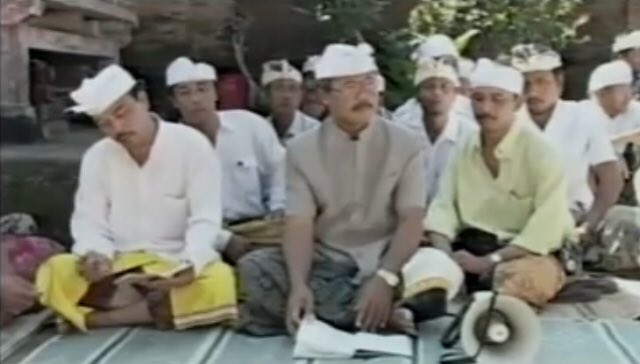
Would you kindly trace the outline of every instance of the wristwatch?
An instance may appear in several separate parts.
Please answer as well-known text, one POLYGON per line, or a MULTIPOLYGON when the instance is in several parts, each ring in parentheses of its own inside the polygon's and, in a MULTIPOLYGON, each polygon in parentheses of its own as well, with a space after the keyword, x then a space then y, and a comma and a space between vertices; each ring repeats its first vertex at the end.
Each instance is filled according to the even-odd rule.
POLYGON ((490 261, 495 265, 499 264, 499 263, 503 262, 503 257, 498 253, 493 253, 489 255, 489 257, 490 261))
POLYGON ((381 268, 376 271, 376 275, 385 281, 388 285, 392 287, 396 287, 399 283, 400 281, 399 276, 385 269, 381 268))

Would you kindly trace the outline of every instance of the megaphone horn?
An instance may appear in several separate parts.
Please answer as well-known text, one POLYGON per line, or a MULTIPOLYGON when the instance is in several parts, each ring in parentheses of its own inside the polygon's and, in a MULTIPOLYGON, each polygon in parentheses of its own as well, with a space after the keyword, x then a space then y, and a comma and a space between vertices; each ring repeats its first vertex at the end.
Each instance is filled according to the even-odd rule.
POLYGON ((526 303, 512 296, 500 295, 490 292, 477 292, 474 296, 474 301, 466 313, 461 326, 461 342, 463 350, 469 355, 477 355, 478 364, 488 363, 499 364, 519 363, 524 364, 532 362, 539 349, 541 340, 541 326, 536 314, 526 303))
POLYGON ((541 340, 541 325, 534 311, 524 302, 514 297, 485 291, 475 293, 473 300, 461 313, 462 317, 458 322, 459 328, 459 336, 462 348, 467 356, 445 354, 441 360, 441 363, 513 364, 511 363, 527 364, 533 361, 539 349, 541 340))

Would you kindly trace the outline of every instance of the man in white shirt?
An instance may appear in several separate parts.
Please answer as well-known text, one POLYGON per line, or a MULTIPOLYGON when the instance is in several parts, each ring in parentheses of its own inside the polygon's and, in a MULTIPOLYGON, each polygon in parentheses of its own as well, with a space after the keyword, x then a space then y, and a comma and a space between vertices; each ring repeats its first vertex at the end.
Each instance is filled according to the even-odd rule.
POLYGON ((89 114, 107 137, 93 145, 83 156, 71 227, 74 243, 71 254, 56 256, 43 265, 38 272, 36 284, 41 295, 40 302, 57 313, 62 322, 84 331, 95 328, 115 326, 154 324, 158 327, 180 329, 222 322, 237 317, 234 277, 231 268, 222 262, 213 244, 221 229, 220 169, 216 152, 202 135, 185 126, 164 122, 149 113, 144 103, 133 96, 135 81, 128 72, 115 64, 104 69, 93 78, 85 79, 71 97, 77 104, 73 111, 89 114))
POLYGON ((636 99, 640 101, 640 30, 637 30, 617 36, 612 47, 615 57, 626 61, 631 67, 634 73, 632 88, 636 99))
MULTIPOLYGON (((418 65, 425 60, 430 59, 440 60, 450 64, 458 71, 460 71, 460 55, 453 40, 446 35, 440 34, 436 34, 427 38, 418 48, 413 55, 413 58, 418 65)), ((456 115, 461 120, 467 120, 471 122, 475 122, 475 118, 473 112, 470 99, 462 93, 465 90, 460 89, 451 110, 452 114, 456 115)), ((421 106, 416 98, 411 98, 393 112, 393 120, 395 121, 407 118, 415 118, 420 115, 421 106)))
POLYGON ((271 113, 270 120, 282 144, 285 145, 287 141, 304 132, 319 126, 320 122, 305 114, 299 111, 302 99, 302 74, 296 69, 286 60, 277 60, 266 62, 263 66, 263 71, 261 79, 261 84, 265 88, 271 113))
POLYGON ((407 127, 420 138, 422 146, 425 166, 427 194, 427 205, 431 202, 437 193, 439 180, 444 171, 450 157, 457 145, 462 144, 467 136, 472 132, 477 129, 477 125, 459 117, 451 111, 457 96, 457 89, 460 83, 454 67, 441 60, 427 58, 419 64, 414 80, 417 90, 417 99, 421 107, 420 113, 413 118, 406 117, 395 121, 407 127))
POLYGON ((303 66, 303 96, 301 110, 303 113, 319 121, 324 121, 328 113, 327 107, 322 98, 322 91, 320 88, 315 76, 315 66, 319 59, 319 55, 313 55, 308 57, 303 66))
MULTIPOLYGON (((591 98, 580 103, 580 119, 586 122, 589 118, 605 127, 620 161, 619 165, 622 167, 625 184, 621 200, 625 204, 635 204, 631 179, 636 166, 633 160, 640 161, 640 102, 633 100, 631 87, 632 73, 630 66, 621 59, 600 65, 593 71, 589 81, 588 90, 591 98)), ((602 234, 600 248, 594 246, 588 257, 600 269, 614 271, 640 269, 640 222, 637 211, 638 207, 619 206, 609 211, 601 227, 602 234)))
POLYGON ((560 99, 564 84, 564 76, 560 54, 545 46, 536 44, 521 44, 512 49, 512 66, 522 72, 525 77, 525 109, 522 115, 528 124, 539 128, 545 136, 557 149, 564 162, 564 167, 567 175, 569 204, 576 222, 590 235, 595 235, 603 218, 618 200, 623 183, 619 171, 616 157, 608 136, 602 124, 591 119, 581 119, 577 103, 560 99), (593 192, 590 185, 590 174, 594 177, 595 187, 593 192))
POLYGON ((182 122, 202 132, 213 144, 218 152, 221 164, 222 176, 222 192, 223 220, 227 228, 220 233, 217 248, 225 251, 225 256, 232 264, 249 249, 249 243, 277 243, 281 236, 281 225, 285 201, 284 189, 285 159, 285 151, 267 120, 249 111, 242 110, 216 111, 217 97, 215 83, 217 77, 215 69, 207 63, 196 63, 185 57, 179 57, 167 67, 166 78, 172 101, 181 114, 182 122))

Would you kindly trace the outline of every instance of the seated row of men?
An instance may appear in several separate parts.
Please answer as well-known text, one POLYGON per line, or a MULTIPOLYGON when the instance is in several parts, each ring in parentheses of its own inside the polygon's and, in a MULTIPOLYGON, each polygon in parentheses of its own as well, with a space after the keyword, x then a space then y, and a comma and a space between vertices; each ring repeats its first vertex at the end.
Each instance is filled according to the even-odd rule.
MULTIPOLYGON (((413 331, 416 323, 445 314, 447 302, 457 295, 464 281, 471 290, 491 288, 540 307, 552 299, 564 285, 569 268, 560 250, 582 238, 595 252, 594 265, 613 261, 615 269, 637 269, 640 264, 638 208, 614 207, 622 186, 622 173, 605 124, 572 115, 573 105, 559 100, 562 82, 557 56, 538 49, 525 59, 514 57, 512 66, 481 58, 470 77, 470 100, 465 102, 478 125, 466 125, 454 108, 460 81, 454 65, 433 55, 419 63, 416 75, 418 117, 388 121, 379 116, 380 76, 374 59, 368 49, 342 44, 329 44, 313 69, 328 112, 326 120, 295 136, 309 120, 296 110, 301 78, 285 61, 265 69, 263 81, 270 93, 283 96, 272 103, 276 135, 267 122, 246 111, 215 111, 215 69, 180 57, 167 68, 167 83, 174 103, 181 113, 181 124, 164 122, 132 95, 136 81, 122 68, 113 64, 80 85, 72 94, 76 111, 91 115, 107 137, 90 148, 83 158, 71 227, 74 242, 72 254, 57 255, 41 266, 35 280, 42 304, 54 310, 66 326, 84 330, 112 326, 146 324, 178 329, 228 322, 248 333, 266 335, 292 333, 304 315, 313 315, 344 329, 413 331), (252 250, 252 243, 261 243, 282 240, 279 247, 252 250), (525 89, 530 122, 521 113, 525 89)), ((589 89, 605 101, 625 93, 625 112, 630 108, 631 69, 614 61, 594 71, 589 89)))

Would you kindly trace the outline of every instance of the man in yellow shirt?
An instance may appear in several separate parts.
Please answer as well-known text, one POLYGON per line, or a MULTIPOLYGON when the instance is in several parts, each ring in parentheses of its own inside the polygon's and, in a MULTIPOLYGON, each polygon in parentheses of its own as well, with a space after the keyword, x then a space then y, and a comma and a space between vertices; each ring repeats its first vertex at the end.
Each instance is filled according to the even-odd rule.
POLYGON ((494 289, 502 293, 514 296, 537 306, 543 305, 555 296, 566 280, 563 265, 551 254, 559 249, 572 230, 573 223, 567 204, 565 175, 561 163, 540 132, 517 120, 516 113, 522 103, 523 75, 515 69, 484 59, 479 61, 472 77, 472 103, 480 128, 457 152, 444 175, 439 192, 429 210, 425 222, 425 228, 433 245, 450 253, 466 273, 467 283, 470 289, 494 289))

